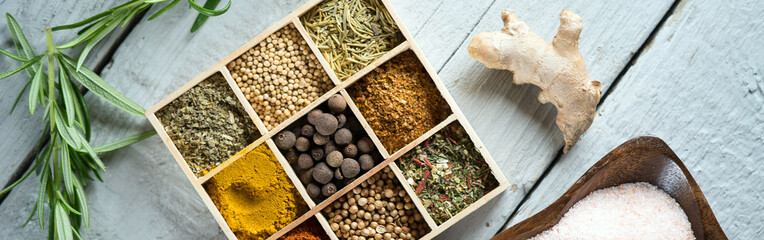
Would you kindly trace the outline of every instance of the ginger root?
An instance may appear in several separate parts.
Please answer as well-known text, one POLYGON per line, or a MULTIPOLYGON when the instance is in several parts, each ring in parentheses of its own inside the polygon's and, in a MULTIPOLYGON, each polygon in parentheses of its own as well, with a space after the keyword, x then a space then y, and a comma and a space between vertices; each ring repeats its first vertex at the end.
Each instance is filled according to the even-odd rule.
POLYGON ((502 12, 504 27, 501 31, 479 33, 471 39, 467 50, 471 56, 490 68, 508 70, 512 71, 514 75, 513 80, 515 84, 524 84, 529 83, 542 88, 537 100, 542 103, 551 102, 559 111, 555 122, 563 133, 565 144, 563 151, 567 153, 591 124, 595 115, 596 108, 601 96, 600 81, 590 81, 583 58, 578 49, 578 41, 582 28, 582 18, 568 9, 563 10, 560 16, 560 25, 556 36, 551 44, 545 41, 531 31, 525 23, 519 20, 512 10, 507 9, 502 12))

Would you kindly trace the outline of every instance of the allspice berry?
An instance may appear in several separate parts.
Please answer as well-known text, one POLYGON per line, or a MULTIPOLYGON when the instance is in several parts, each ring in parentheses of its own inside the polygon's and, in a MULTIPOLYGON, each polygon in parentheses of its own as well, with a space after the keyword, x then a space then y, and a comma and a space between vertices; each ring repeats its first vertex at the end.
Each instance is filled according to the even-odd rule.
POLYGON ((330 168, 325 164, 325 163, 321 162, 317 164, 316 164, 314 168, 313 169, 312 175, 315 180, 320 183, 323 184, 330 182, 334 175, 330 168))
POLYGON ((324 146, 324 152, 327 153, 329 153, 338 150, 338 148, 334 141, 328 141, 324 146))
POLYGON ((323 135, 332 135, 336 131, 338 126, 338 122, 336 118, 332 115, 327 113, 325 113, 318 117, 317 121, 318 122, 314 124, 317 132, 323 135))
POLYGON ((301 129, 301 135, 310 138, 308 137, 312 137, 315 132, 315 128, 311 125, 309 124, 305 124, 301 129))
POLYGON ((319 118, 323 113, 324 112, 319 109, 314 109, 308 113, 307 118, 309 123, 315 125, 317 124, 319 118))
POLYGON ((357 176, 360 171, 360 167, 357 161, 351 158, 345 158, 342 163, 341 166, 343 176, 347 177, 348 178, 353 178, 357 176))
POLYGON ((296 139, 295 147, 298 151, 303 152, 307 151, 310 147, 310 140, 304 137, 300 137, 296 139))
POLYGON ((306 188, 308 195, 312 198, 316 198, 320 196, 322 191, 321 188, 316 185, 312 183, 310 184, 308 184, 306 188))
POLYGON ((314 163, 312 158, 309 154, 303 153, 298 158, 298 167, 303 170, 309 169, 309 168, 313 167, 314 163))
POLYGON ((357 156, 358 149, 357 149, 356 145, 352 144, 349 144, 343 148, 343 154, 344 156, 349 158, 353 158, 357 156))
POLYGON ((337 143, 337 145, 344 146, 351 143, 353 137, 351 132, 349 129, 345 128, 340 128, 342 129, 337 130, 334 136, 335 143, 337 143))
POLYGON ((362 170, 366 171, 374 167, 374 162, 372 158, 369 154, 364 154, 360 156, 358 161, 360 166, 362 170))
POLYGON ((328 106, 331 112, 336 114, 342 112, 346 109, 347 105, 347 104, 344 98, 339 94, 336 94, 329 98, 328 102, 328 106))
POLYGON ((347 120, 346 116, 344 114, 340 113, 341 114, 336 115, 336 117, 338 121, 338 127, 340 128, 344 127, 347 120))
POLYGON ((296 138, 295 134, 290 131, 283 131, 277 135, 276 140, 275 142, 278 148, 282 150, 287 150, 293 147, 296 143, 296 138))
POLYGON ((312 174, 313 170, 312 168, 310 169, 304 170, 300 172, 299 177, 300 181, 304 184, 307 184, 312 183, 313 179, 312 174))
POLYGON ((375 148, 374 144, 373 143, 370 138, 366 137, 365 137, 361 139, 356 143, 358 150, 362 153, 368 153, 374 150, 375 148))
POLYGON ((321 133, 317 133, 313 135, 313 141, 315 144, 320 146, 325 144, 329 142, 330 140, 330 136, 319 134, 321 133))
POLYGON ((312 148, 310 152, 311 157, 313 157, 313 159, 317 161, 323 158, 324 156, 324 152, 322 148, 312 148))
POLYGON ((322 194, 326 197, 328 197, 337 192, 337 188, 334 183, 329 183, 325 185, 324 185, 321 190, 322 194))
POLYGON ((338 169, 335 169, 334 175, 335 179, 342 180, 345 178, 342 176, 340 168, 336 168, 338 169))
POLYGON ((327 154, 326 159, 326 163, 330 166, 335 168, 340 167, 343 161, 343 154, 338 151, 334 151, 327 154))

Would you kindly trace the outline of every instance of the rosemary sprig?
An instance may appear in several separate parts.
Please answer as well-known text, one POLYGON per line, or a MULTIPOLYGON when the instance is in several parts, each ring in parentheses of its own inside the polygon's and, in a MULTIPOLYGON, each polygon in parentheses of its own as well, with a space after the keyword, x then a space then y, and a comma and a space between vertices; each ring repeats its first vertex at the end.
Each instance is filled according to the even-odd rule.
MULTIPOLYGON (((93 48, 119 25, 123 27, 135 16, 141 13, 154 4, 164 2, 169 0, 131 0, 131 1, 98 14, 79 22, 60 26, 52 27, 53 31, 79 28, 88 25, 78 32, 78 36, 65 44, 55 47, 58 49, 65 49, 72 48, 81 44, 87 42, 80 54, 76 66, 76 70, 80 70, 84 61, 89 53, 93 48)), ((188 0, 189 7, 199 12, 197 19, 191 29, 191 32, 195 32, 206 21, 209 16, 217 16, 223 14, 230 8, 231 0, 229 0, 226 6, 219 10, 214 9, 221 0, 208 0, 203 7, 196 4, 194 0, 188 0)), ((174 0, 147 19, 152 20, 175 6, 181 0, 174 0)))
POLYGON ((75 81, 112 104, 136 116, 143 116, 144 109, 108 85, 94 72, 82 65, 78 71, 75 60, 60 52, 54 47, 51 28, 46 29, 46 51, 38 56, 34 51, 18 23, 12 15, 6 14, 7 25, 16 49, 16 54, 3 50, 0 53, 20 62, 21 66, 10 71, 0 74, 0 80, 24 70, 30 77, 25 85, 29 88, 28 110, 32 116, 40 103, 44 108, 42 121, 46 126, 40 137, 34 164, 22 177, 7 188, 0 191, 0 195, 9 191, 35 172, 41 176, 37 202, 24 226, 37 214, 39 227, 43 230, 44 208, 46 202, 50 211, 49 239, 68 239, 79 238, 78 229, 82 226, 89 227, 89 213, 84 188, 88 180, 93 180, 91 173, 100 180, 105 166, 97 154, 117 149, 142 140, 153 135, 154 131, 139 134, 101 146, 93 147, 89 144, 91 133, 91 123, 87 105, 82 94, 75 86, 75 81), (50 144, 43 146, 45 137, 50 136, 50 144))
MULTIPOLYGON (((94 147, 90 145, 91 127, 89 111, 81 91, 76 86, 75 81, 97 95, 127 112, 137 116, 143 116, 144 109, 108 85, 95 72, 82 65, 92 49, 119 25, 124 26, 134 17, 153 5, 169 0, 133 0, 98 14, 76 23, 46 29, 46 51, 38 56, 34 51, 18 23, 10 14, 6 14, 7 23, 17 54, 1 49, 0 53, 21 63, 18 68, 0 74, 0 80, 25 70, 29 78, 14 102, 11 111, 12 113, 24 91, 29 88, 28 101, 29 113, 33 116, 40 103, 44 108, 42 123, 46 125, 39 139, 33 166, 20 179, 1 191, 0 195, 5 194, 22 182, 34 172, 40 176, 40 184, 37 201, 24 226, 37 214, 38 224, 43 231, 44 210, 46 202, 51 213, 49 219, 49 239, 67 239, 80 238, 79 230, 81 226, 89 227, 89 212, 84 188, 88 180, 93 180, 91 173, 102 182, 101 173, 106 171, 105 166, 98 156, 99 153, 116 150, 154 135, 154 131, 137 134, 105 145, 94 147), (81 28, 77 37, 66 43, 58 46, 53 45, 52 31, 81 28), (77 61, 57 50, 76 47, 85 43, 77 61), (50 136, 49 144, 44 145, 45 136, 50 136)), ((230 8, 231 0, 221 10, 214 10, 221 0, 208 0, 203 7, 196 4, 194 0, 188 0, 189 6, 200 13, 190 31, 195 32, 206 20, 209 16, 216 16, 224 13, 230 8)), ((173 0, 147 19, 152 20, 175 6, 181 0, 173 0)))

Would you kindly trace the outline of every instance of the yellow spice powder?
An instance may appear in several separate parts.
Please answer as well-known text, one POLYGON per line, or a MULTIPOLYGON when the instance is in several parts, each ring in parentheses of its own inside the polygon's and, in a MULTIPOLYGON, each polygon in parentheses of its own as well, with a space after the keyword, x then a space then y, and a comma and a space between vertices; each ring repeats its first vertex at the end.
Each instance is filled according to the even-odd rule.
POLYGON ((306 212, 308 208, 291 182, 276 158, 266 145, 262 144, 218 173, 203 185, 231 229, 239 239, 265 239, 279 230, 306 212))

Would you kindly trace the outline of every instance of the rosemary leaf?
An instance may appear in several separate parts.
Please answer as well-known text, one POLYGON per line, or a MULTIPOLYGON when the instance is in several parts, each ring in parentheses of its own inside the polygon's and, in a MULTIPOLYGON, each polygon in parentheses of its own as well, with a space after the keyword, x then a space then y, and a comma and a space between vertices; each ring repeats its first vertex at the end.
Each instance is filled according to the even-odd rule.
POLYGON ((95 152, 100 153, 107 152, 119 149, 128 146, 132 144, 143 140, 147 138, 156 134, 157 131, 151 130, 124 138, 107 144, 95 147, 93 149, 95 152))

